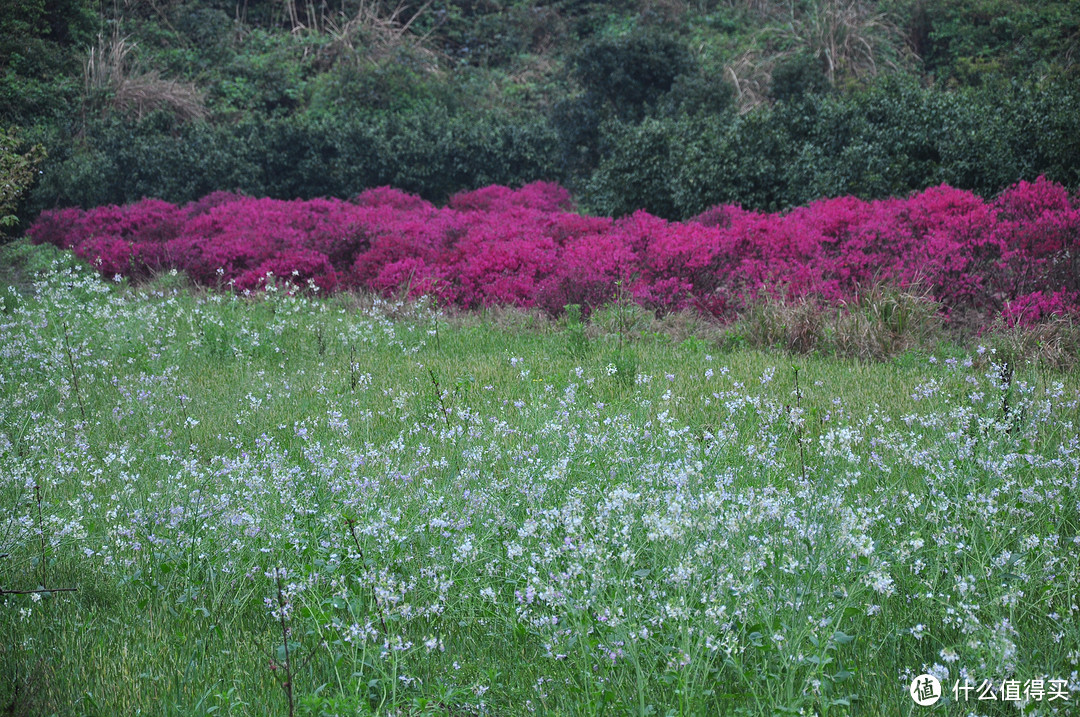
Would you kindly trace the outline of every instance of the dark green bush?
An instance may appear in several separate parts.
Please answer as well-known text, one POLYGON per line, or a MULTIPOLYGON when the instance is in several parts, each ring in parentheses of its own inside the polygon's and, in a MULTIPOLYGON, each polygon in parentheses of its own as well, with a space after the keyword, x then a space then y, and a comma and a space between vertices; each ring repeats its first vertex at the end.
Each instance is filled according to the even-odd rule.
POLYGON ((674 80, 670 89, 661 99, 658 104, 659 114, 666 115, 719 115, 730 111, 734 108, 735 90, 731 84, 725 82, 720 78, 699 72, 694 74, 681 75, 674 80))
POLYGON ((75 47, 89 43, 99 24, 90 0, 8 0, 0 12, 0 122, 31 126, 69 113, 72 107, 76 106, 82 71, 75 47))
POLYGON ((55 135, 50 140, 50 154, 41 182, 31 197, 36 209, 70 205, 89 206, 136 201, 144 197, 156 197, 179 203, 196 199, 217 189, 249 189, 255 187, 248 178, 255 174, 249 160, 249 149, 242 141, 243 126, 218 129, 204 123, 179 124, 161 112, 139 121, 110 118, 89 123, 81 137, 55 135))
POLYGON ((620 119, 641 119, 672 86, 680 75, 689 74, 697 69, 694 59, 685 46, 674 36, 652 28, 645 28, 628 35, 614 39, 599 38, 586 43, 570 60, 574 77, 583 89, 586 100, 591 104, 610 108, 610 112, 620 119))
POLYGON ((738 203, 748 207, 773 210, 790 205, 791 192, 785 181, 785 167, 791 155, 791 142, 786 128, 771 109, 765 109, 741 116, 730 113, 689 117, 649 119, 637 125, 608 125, 610 152, 589 181, 587 194, 590 208, 599 213, 621 215, 642 207, 664 218, 686 218, 718 203, 738 203))
MULTIPOLYGON (((357 3, 297 3, 296 28, 279 0, 175 0, 114 4, 90 0, 11 0, 0 14, 0 121, 26 127, 26 136, 48 148, 45 172, 24 208, 129 201, 152 195, 180 203, 220 188, 276 197, 348 196, 368 187, 390 184, 435 200, 485 184, 556 180, 582 195, 593 211, 621 214, 644 207, 664 217, 685 218, 723 201, 771 211, 833 195, 896 196, 944 182, 991 196, 1014 182, 1043 174, 1074 189, 1080 186, 1080 79, 1070 59, 1078 53, 1080 10, 1064 0, 881 1, 869 4, 925 58, 922 76, 896 76, 829 86, 819 54, 802 51, 775 8, 726 9, 713 3, 671 4, 558 0, 541 5, 524 0, 439 2, 379 0, 364 6, 403 22, 420 13, 404 35, 373 20, 343 29, 357 3), (167 103, 139 105, 128 120, 110 116, 124 109, 83 92, 82 61, 100 31, 112 28, 138 46, 129 68, 133 76, 183 84, 197 94, 200 111, 189 124, 166 114, 139 117, 167 103), (772 66, 770 104, 739 116, 721 68, 747 51, 750 36, 757 59, 772 66)), ((812 7, 797 2, 790 11, 805 21, 812 7)), ((899 46, 878 58, 883 72, 899 46)))
MULTIPOLYGON (((564 175, 572 188, 581 188, 603 157, 612 157, 607 173, 622 171, 615 166, 645 160, 646 165, 634 168, 637 174, 655 174, 670 148, 659 125, 652 123, 637 133, 633 127, 648 117, 674 117, 694 115, 717 115, 727 113, 733 105, 733 89, 717 77, 704 74, 696 59, 680 39, 662 29, 646 26, 618 38, 599 37, 588 42, 568 59, 568 64, 581 92, 558 103, 552 114, 552 122, 559 136, 564 175), (633 147, 620 146, 629 141, 633 147)), ((637 176, 645 185, 609 185, 592 180, 590 192, 607 196, 597 200, 601 206, 631 206, 637 197, 650 195, 640 187, 654 183, 654 178, 637 176)), ((670 203, 657 198, 653 203, 662 214, 671 211, 670 203)))
POLYGON ((26 38, 43 38, 59 44, 80 44, 90 42, 99 25, 96 0, 6 0, 4 11, 0 15, 0 41, 5 46, 18 43, 26 38))
POLYGON ((26 192, 38 178, 38 166, 45 157, 45 149, 41 144, 27 145, 19 136, 18 127, 0 127, 0 177, 4 178, 0 186, 0 240, 4 239, 9 232, 19 225, 18 211, 26 192))
POLYGON ((810 95, 822 94, 830 90, 830 83, 819 59, 808 53, 800 53, 780 61, 771 73, 770 97, 780 101, 791 101, 810 95))
POLYGON ((683 130, 687 123, 669 119, 648 118, 638 124, 614 122, 604 127, 612 150, 591 178, 587 186, 585 197, 588 205, 599 213, 620 216, 643 208, 655 215, 667 218, 677 218, 681 213, 672 194, 671 184, 673 167, 671 160, 672 148, 687 139, 683 130))

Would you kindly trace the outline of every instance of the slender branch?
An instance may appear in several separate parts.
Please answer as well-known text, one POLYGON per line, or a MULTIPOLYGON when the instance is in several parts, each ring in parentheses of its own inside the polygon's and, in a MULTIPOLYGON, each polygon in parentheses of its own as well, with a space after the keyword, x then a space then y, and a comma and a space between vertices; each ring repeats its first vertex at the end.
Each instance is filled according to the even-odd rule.
POLYGON ((178 398, 184 419, 184 426, 188 437, 189 447, 189 452, 194 450, 195 446, 191 429, 191 422, 185 402, 185 396, 181 394, 178 398))
POLYGON ((450 426, 449 410, 443 400, 443 394, 441 390, 440 385, 433 369, 429 368, 428 371, 435 389, 440 408, 448 430, 450 426))
MULTIPOLYGON (((45 537, 44 524, 42 512, 42 495, 40 486, 35 484, 34 490, 38 513, 38 525, 40 537, 41 557, 41 588, 25 590, 9 590, 0 588, 0 595, 22 595, 61 592, 74 592, 79 589, 74 587, 66 588, 47 588, 47 542, 45 537)), ((0 558, 8 558, 10 553, 2 553, 0 558)))
POLYGON ((418 17, 427 10, 428 7, 432 4, 433 0, 427 0, 421 8, 415 12, 409 20, 402 26, 398 32, 399 35, 403 35, 407 32, 409 28, 418 17))
POLYGON ((433 317, 435 337, 436 351, 441 354, 441 344, 439 330, 438 300, 436 298, 435 307, 435 312, 433 317))

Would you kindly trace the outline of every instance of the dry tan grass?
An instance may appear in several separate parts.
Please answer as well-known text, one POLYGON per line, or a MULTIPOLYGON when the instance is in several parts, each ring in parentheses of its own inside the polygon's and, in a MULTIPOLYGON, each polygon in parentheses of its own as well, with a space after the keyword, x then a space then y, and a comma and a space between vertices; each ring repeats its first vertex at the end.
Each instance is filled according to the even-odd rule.
POLYGON ((205 118, 207 114, 203 94, 193 83, 163 78, 157 70, 142 70, 133 63, 133 55, 136 45, 115 33, 107 40, 99 35, 97 46, 91 47, 84 65, 84 101, 90 104, 100 103, 130 117, 140 118, 156 110, 166 110, 185 121, 205 118))
POLYGON ((742 314, 733 328, 733 334, 753 347, 764 348, 778 347, 790 352, 807 353, 823 349, 826 342, 823 334, 825 309, 819 302, 805 298, 792 302, 783 302, 769 297, 751 306, 742 314))
POLYGON ((884 359, 930 343, 941 331, 940 306, 920 287, 897 289, 878 283, 851 302, 831 306, 818 298, 806 297, 787 302, 767 298, 750 307, 735 324, 732 334, 754 347, 779 347, 793 353, 811 353, 817 351, 828 354, 871 359, 884 359))
POLYGON ((898 289, 878 282, 839 313, 835 334, 837 353, 866 357, 881 358, 895 355, 928 343, 931 338, 940 332, 942 324, 939 304, 934 301, 928 288, 918 285, 898 289))
POLYGON ((551 333, 557 329, 557 321, 541 309, 536 308, 530 309, 508 306, 492 306, 473 311, 458 310, 451 307, 444 308, 444 316, 447 324, 456 328, 481 326, 514 333, 523 331, 536 332, 543 334, 551 333))
POLYGON ((863 0, 821 0, 811 4, 809 12, 792 20, 786 31, 815 57, 822 61, 829 82, 833 84, 842 79, 876 75, 885 55, 885 47, 905 47, 899 30, 885 15, 863 0))
POLYGON ((771 84, 773 68, 777 58, 763 58, 759 52, 750 49, 724 66, 724 78, 734 86, 736 93, 736 105, 740 114, 744 114, 766 102, 768 89, 771 84))
POLYGON ((752 0, 742 7, 757 18, 764 28, 758 35, 753 46, 724 67, 724 77, 736 88, 736 101, 740 112, 744 113, 766 102, 774 70, 779 64, 796 56, 805 55, 819 62, 829 83, 834 85, 875 75, 884 68, 897 68, 893 56, 901 60, 912 59, 912 51, 901 30, 887 15, 865 0, 815 0, 797 12, 790 3, 773 0, 752 0))
MULTIPOLYGON (((858 296, 858 300, 838 305, 807 297, 787 302, 766 298, 750 307, 731 325, 690 309, 660 315, 633 303, 613 304, 594 310, 582 330, 589 341, 625 341, 630 343, 660 337, 679 344, 693 337, 719 348, 745 346, 767 349, 779 348, 792 353, 814 353, 882 360, 918 348, 928 346, 943 337, 939 306, 923 288, 916 286, 901 290, 879 283, 858 296)), ((462 312, 447 308, 444 319, 453 326, 468 326, 481 323, 512 331, 525 330, 547 333, 564 329, 563 323, 540 310, 509 307, 491 307, 479 312, 462 312)))
POLYGON ((983 338, 989 346, 995 349, 995 360, 999 362, 1006 361, 1013 365, 1030 364, 1047 369, 1069 371, 1075 369, 1080 361, 1080 326, 1072 319, 1064 317, 1053 317, 1031 326, 1007 326, 1004 322, 998 321, 983 338))
MULTIPOLYGON (((373 0, 363 0, 351 14, 342 12, 320 15, 320 19, 307 28, 293 17, 293 32, 312 32, 327 35, 331 40, 320 52, 322 59, 331 63, 346 59, 359 59, 374 62, 397 56, 404 52, 430 72, 437 72, 439 68, 438 55, 424 45, 428 35, 419 36, 412 32, 413 25, 429 8, 434 0, 428 0, 417 10, 406 17, 404 5, 400 3, 388 14, 383 13, 378 3, 373 0)), ((307 17, 314 16, 314 9, 309 9, 307 17)))
POLYGON ((719 320, 692 309, 685 309, 677 312, 671 312, 657 318, 653 321, 651 329, 655 333, 666 336, 677 344, 681 343, 689 339, 696 339, 718 346, 723 342, 727 333, 727 329, 719 320))

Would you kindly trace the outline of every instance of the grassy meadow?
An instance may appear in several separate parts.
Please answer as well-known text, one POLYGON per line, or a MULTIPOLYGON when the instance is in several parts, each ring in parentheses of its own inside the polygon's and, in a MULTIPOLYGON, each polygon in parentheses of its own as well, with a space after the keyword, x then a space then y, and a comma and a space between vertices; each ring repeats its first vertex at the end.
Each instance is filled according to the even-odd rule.
POLYGON ((1080 699, 1080 387, 1077 373, 1013 359, 995 337, 873 360, 755 350, 691 320, 662 332, 636 309, 616 304, 582 320, 503 311, 454 316, 435 307, 340 294, 326 299, 275 291, 256 297, 205 293, 168 274, 142 286, 108 281, 50 248, 13 245, 2 261, 22 267, 0 298, 0 681, 0 712, 13 715, 739 715, 1074 714, 1080 699), (916 707, 907 688, 922 672, 938 676, 947 694, 934 707, 916 707), (977 700, 982 683, 999 693, 1018 683, 1019 700, 977 700), (977 686, 966 701, 950 690, 957 679, 977 686))

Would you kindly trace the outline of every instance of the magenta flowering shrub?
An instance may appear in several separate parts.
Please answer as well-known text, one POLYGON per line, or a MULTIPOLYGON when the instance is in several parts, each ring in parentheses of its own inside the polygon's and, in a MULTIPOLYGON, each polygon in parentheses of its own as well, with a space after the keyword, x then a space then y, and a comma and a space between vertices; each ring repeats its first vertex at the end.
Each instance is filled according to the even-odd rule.
POLYGON ((353 199, 353 203, 360 206, 386 207, 403 211, 410 211, 422 209, 434 209, 433 205, 419 197, 391 187, 379 187, 366 190, 353 199))
POLYGON ((1006 303, 1002 311, 1002 316, 1007 326, 1026 325, 1033 324, 1053 316, 1066 316, 1076 314, 1080 305, 1080 292, 1072 291, 1059 291, 1051 293, 1036 292, 1018 297, 1006 303))
POLYGON ((338 281, 337 273, 326 255, 309 249, 298 248, 293 250, 279 252, 262 262, 258 266, 243 273, 235 280, 235 288, 241 291, 264 288, 270 275, 301 287, 309 286, 313 284, 323 291, 331 291, 336 288, 338 281))
POLYGON ((572 202, 569 192, 557 184, 546 182, 536 182, 525 186, 518 190, 513 190, 507 187, 495 185, 468 192, 459 193, 449 200, 448 206, 453 209, 468 211, 500 212, 515 207, 522 207, 544 212, 568 211, 572 209, 572 202))
POLYGON ((1009 323, 1030 323, 1054 315, 1080 315, 1080 202, 1060 186, 1042 179, 1019 183, 991 201, 944 185, 907 197, 868 202, 851 197, 822 200, 783 214, 754 213, 735 206, 716 206, 687 223, 669 222, 640 211, 618 220, 574 214, 565 189, 542 181, 517 189, 493 186, 455 195, 444 209, 392 188, 371 189, 349 201, 333 199, 290 201, 251 198, 219 192, 181 208, 152 199, 127 206, 45 211, 28 232, 32 240, 70 249, 106 274, 142 278, 160 270, 179 268, 199 283, 243 292, 263 289, 268 277, 323 291, 362 289, 398 296, 434 295, 443 303, 466 308, 508 304, 559 313, 568 303, 589 309, 623 296, 663 312, 687 308, 729 316, 765 295, 783 301, 811 295, 835 302, 853 302, 869 287, 884 282, 900 287, 925 286, 949 313, 979 314, 988 322, 1000 315, 1009 323))
POLYGON ((503 203, 506 208, 497 212, 483 212, 482 220, 473 224, 468 232, 455 242, 445 258, 456 270, 456 279, 445 291, 445 298, 468 308, 484 305, 507 305, 532 306, 536 303, 539 283, 556 271, 559 246, 531 221, 536 212, 503 203))
POLYGON ((536 305, 556 315, 568 304, 577 304, 587 309, 612 302, 616 295, 616 286, 627 286, 631 277, 631 272, 636 263, 636 256, 618 236, 612 233, 587 233, 564 239, 560 246, 558 268, 538 284, 536 305))

